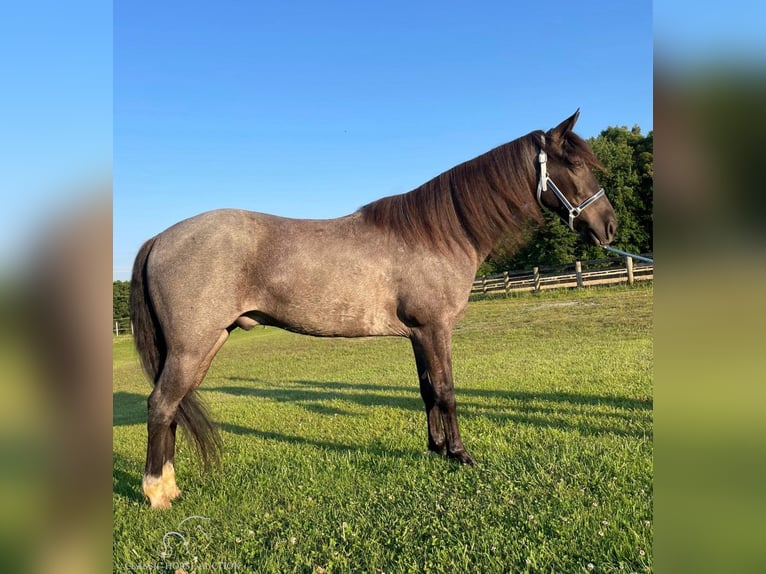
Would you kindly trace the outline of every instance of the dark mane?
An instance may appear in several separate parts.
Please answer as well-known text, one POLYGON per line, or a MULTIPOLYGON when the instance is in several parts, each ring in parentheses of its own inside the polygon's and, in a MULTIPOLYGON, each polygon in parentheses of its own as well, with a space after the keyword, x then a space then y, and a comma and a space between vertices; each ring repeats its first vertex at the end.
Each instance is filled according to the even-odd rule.
POLYGON ((534 196, 530 191, 536 184, 537 172, 535 162, 543 133, 538 131, 502 145, 445 172, 410 192, 383 198, 361 208, 360 212, 365 221, 398 235, 410 244, 422 244, 443 252, 468 247, 467 242, 480 254, 487 254, 502 232, 521 233, 530 219, 540 221, 542 216, 534 196))

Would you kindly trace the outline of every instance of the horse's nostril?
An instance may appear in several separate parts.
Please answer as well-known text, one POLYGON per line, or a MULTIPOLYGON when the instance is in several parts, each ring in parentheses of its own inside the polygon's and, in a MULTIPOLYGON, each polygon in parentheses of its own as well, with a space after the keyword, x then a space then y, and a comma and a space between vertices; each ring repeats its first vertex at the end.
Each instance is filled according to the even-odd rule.
POLYGON ((606 236, 608 241, 611 242, 613 239, 616 232, 617 225, 615 219, 610 219, 607 224, 606 229, 606 236))

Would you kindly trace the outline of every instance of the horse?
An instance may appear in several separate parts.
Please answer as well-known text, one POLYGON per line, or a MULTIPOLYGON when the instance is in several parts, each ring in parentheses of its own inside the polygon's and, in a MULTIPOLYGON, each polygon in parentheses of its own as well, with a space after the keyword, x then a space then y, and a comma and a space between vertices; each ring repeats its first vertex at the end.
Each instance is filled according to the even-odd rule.
POLYGON ((613 240, 617 224, 614 210, 591 170, 603 168, 586 141, 572 131, 580 110, 550 130, 529 133, 448 170, 410 192, 379 199, 346 216, 333 219, 293 219, 236 209, 212 210, 182 221, 146 241, 138 252, 132 272, 130 301, 135 343, 143 368, 154 385, 148 400, 148 445, 142 489, 152 508, 168 508, 181 493, 176 483, 174 462, 177 424, 184 426, 205 462, 219 458, 222 447, 217 431, 195 391, 202 382, 213 359, 233 329, 266 325, 317 337, 399 336, 410 339, 426 417, 428 450, 467 465, 475 463, 462 441, 458 427, 452 370, 451 343, 453 326, 464 315, 477 269, 503 234, 522 236, 529 226, 543 221, 543 207, 554 212, 585 241, 605 246, 613 240))

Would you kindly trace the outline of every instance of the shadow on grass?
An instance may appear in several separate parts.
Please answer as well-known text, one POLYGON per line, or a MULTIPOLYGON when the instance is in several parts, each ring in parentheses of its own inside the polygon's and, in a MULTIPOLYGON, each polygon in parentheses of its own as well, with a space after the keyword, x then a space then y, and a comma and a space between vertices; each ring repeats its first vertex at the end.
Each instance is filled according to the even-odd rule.
POLYGON ((134 462, 123 456, 115 453, 113 456, 113 493, 130 501, 139 502, 144 502, 144 497, 141 488, 141 482, 143 469, 137 468, 134 462))
MULTIPOLYGON (((499 391, 479 389, 458 389, 456 393, 459 418, 483 417, 500 423, 511 422, 545 428, 571 429, 587 435, 612 434, 637 438, 651 437, 653 432, 642 427, 651 427, 652 401, 626 397, 558 392, 499 391)), ((254 397, 297 404, 308 410, 322 414, 353 414, 325 403, 340 399, 363 407, 384 406, 419 412, 425 410, 414 388, 412 397, 400 396, 407 387, 363 383, 294 380, 286 387, 264 388, 264 381, 231 376, 228 380, 252 382, 254 386, 222 386, 210 390, 238 396, 254 397)))
MULTIPOLYGON (((584 435, 615 435, 643 439, 653 437, 651 419, 652 401, 626 397, 558 392, 501 391, 457 388, 458 419, 484 418, 502 424, 517 424, 576 431, 584 435)), ((383 406, 414 412, 422 413, 424 409, 415 389, 406 397, 407 387, 361 383, 298 380, 281 387, 267 387, 265 381, 230 376, 231 381, 251 382, 252 386, 243 385, 202 388, 201 392, 219 392, 234 396, 251 397, 279 402, 296 404, 309 411, 321 415, 357 415, 365 413, 327 403, 338 400, 357 405, 363 410, 370 407, 383 406)), ((334 451, 361 451, 385 455, 413 457, 413 452, 402 451, 396 452, 383 446, 379 449, 345 444, 334 441, 320 441, 221 422, 219 426, 226 432, 294 444, 304 444, 334 451)), ((112 421, 115 426, 142 424, 146 421, 146 397, 137 393, 118 392, 113 395, 114 412, 112 421)), ((119 485, 119 466, 115 465, 115 479, 119 485)), ((125 492, 134 492, 134 485, 126 488, 125 492)))
POLYGON ((382 386, 363 384, 298 380, 290 382, 288 386, 264 388, 265 381, 230 376, 229 380, 250 382, 258 386, 230 386, 214 387, 207 390, 238 396, 258 397, 279 402, 295 403, 307 409, 320 414, 359 414, 334 406, 326 405, 328 401, 341 400, 365 407, 381 406, 420 411, 423 410, 422 402, 416 389, 407 389, 406 387, 382 386), (401 395, 410 391, 409 397, 401 395))
POLYGON ((412 459, 422 456, 422 452, 417 450, 408 450, 392 448, 385 445, 370 445, 346 444, 335 441, 324 441, 270 431, 264 431, 228 423, 218 423, 221 430, 242 436, 251 436, 268 441, 275 441, 293 445, 302 445, 332 452, 345 453, 353 452, 366 455, 412 459))
POLYGON ((508 391, 499 391, 480 389, 456 389, 456 394, 468 396, 524 402, 544 402, 583 406, 604 406, 634 411, 651 411, 653 407, 652 400, 647 400, 616 396, 610 396, 564 392, 546 393, 548 392, 508 391))
POLYGON ((128 426, 138 424, 145 424, 147 416, 147 401, 148 395, 120 391, 113 394, 113 426, 128 426))
MULTIPOLYGON (((468 388, 461 388, 457 386, 455 390, 456 397, 475 397, 525 402, 541 402, 564 403, 572 405, 582 405, 605 406, 629 410, 652 410, 653 406, 652 401, 627 397, 559 392, 552 393, 505 390, 492 390, 468 388)), ((364 406, 386 405, 423 410, 417 393, 414 398, 384 395, 389 392, 401 393, 407 391, 408 387, 380 384, 298 380, 290 382, 292 385, 310 387, 318 389, 335 390, 342 393, 336 397, 352 401, 364 406), (370 391, 358 393, 353 391, 370 391)), ((315 392, 317 400, 327 400, 332 393, 313 391, 306 389, 266 389, 247 386, 236 387, 221 387, 210 389, 237 395, 271 398, 270 394, 292 395, 296 393, 300 396, 311 397, 315 392)), ((238 381, 261 385, 268 383, 258 379, 242 377, 227 377, 231 381, 238 381)), ((417 391, 413 377, 413 394, 417 391)))

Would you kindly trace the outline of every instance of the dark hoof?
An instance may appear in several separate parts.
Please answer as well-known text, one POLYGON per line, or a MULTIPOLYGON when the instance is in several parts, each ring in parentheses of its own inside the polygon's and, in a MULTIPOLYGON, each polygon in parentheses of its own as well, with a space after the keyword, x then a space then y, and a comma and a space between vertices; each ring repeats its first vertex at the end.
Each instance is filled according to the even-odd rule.
POLYGON ((456 460, 465 465, 474 465, 475 461, 467 451, 463 450, 458 452, 448 454, 449 458, 456 460))

